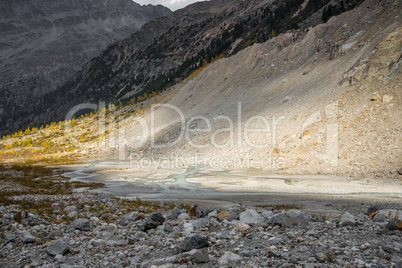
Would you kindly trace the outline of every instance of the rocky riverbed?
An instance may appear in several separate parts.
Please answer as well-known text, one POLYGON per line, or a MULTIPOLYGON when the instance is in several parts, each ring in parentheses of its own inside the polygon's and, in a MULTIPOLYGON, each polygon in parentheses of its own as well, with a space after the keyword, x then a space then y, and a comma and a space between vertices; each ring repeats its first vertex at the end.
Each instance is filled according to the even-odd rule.
POLYGON ((283 210, 278 207, 236 207, 221 209, 214 207, 201 207, 186 205, 177 206, 165 203, 154 204, 139 200, 128 201, 101 194, 78 193, 71 195, 43 196, 37 195, 14 197, 37 203, 44 202, 48 209, 36 213, 23 210, 18 205, 0 206, 0 228, 1 232, 0 267, 188 267, 402 267, 402 212, 397 204, 385 204, 379 205, 363 204, 350 211, 354 214, 345 211, 337 217, 329 217, 322 213, 308 213, 294 209, 283 210))

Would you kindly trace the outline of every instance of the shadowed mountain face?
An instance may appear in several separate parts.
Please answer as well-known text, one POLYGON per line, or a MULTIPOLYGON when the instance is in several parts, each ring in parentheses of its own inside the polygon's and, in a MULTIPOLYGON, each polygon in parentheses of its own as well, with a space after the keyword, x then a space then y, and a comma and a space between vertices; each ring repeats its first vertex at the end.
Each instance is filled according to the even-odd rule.
POLYGON ((61 0, 9 1, 1 0, 0 5, 0 94, 0 123, 4 126, 10 124, 16 112, 36 104, 37 100, 46 93, 60 86, 90 59, 96 56, 110 44, 123 39, 137 31, 148 21, 172 13, 169 9, 160 5, 156 6, 142 6, 130 0, 61 0))
MULTIPOLYGON (((135 96, 163 90, 174 85, 217 57, 230 56, 256 43, 262 43, 281 33, 295 31, 299 24, 308 27, 321 23, 322 8, 331 0, 288 0, 284 1, 262 0, 213 0, 193 4, 145 24, 141 29, 125 39, 112 44, 100 54, 89 61, 76 73, 57 87, 46 93, 32 105, 27 107, 20 105, 18 109, 0 118, 5 130, 0 134, 56 121, 64 120, 69 111, 76 105, 87 102, 96 103, 100 100, 108 102, 126 100, 135 96)), ((350 9, 363 0, 346 0, 336 4, 344 3, 342 10, 350 9)), ((61 71, 60 77, 67 72, 61 71)), ((333 9, 342 9, 335 5, 333 9)), ((9 112, 12 106, 7 105, 9 112)), ((58 38, 53 42, 61 42, 58 38)))

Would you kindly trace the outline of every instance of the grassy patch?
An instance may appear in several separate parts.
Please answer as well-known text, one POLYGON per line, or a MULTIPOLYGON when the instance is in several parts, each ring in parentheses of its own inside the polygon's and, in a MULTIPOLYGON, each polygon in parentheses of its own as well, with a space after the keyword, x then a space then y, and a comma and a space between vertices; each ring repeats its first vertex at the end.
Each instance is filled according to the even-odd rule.
POLYGON ((90 189, 103 186, 105 184, 99 183, 69 182, 66 178, 62 177, 60 170, 38 165, 28 165, 19 163, 11 165, 0 164, 0 185, 6 186, 0 189, 0 204, 7 205, 17 204, 22 208, 33 212, 44 213, 51 211, 51 202, 45 200, 37 202, 33 202, 28 200, 13 198, 16 196, 37 194, 38 195, 48 195, 71 194, 75 188, 89 187, 90 189))

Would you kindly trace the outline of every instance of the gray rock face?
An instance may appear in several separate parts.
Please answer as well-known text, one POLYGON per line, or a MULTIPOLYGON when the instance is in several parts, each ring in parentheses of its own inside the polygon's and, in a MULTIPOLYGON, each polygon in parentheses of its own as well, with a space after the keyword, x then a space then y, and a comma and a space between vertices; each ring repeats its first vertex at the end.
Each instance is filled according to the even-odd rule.
POLYGON ((252 209, 249 209, 244 212, 240 213, 240 217, 239 218, 241 222, 251 225, 254 225, 259 222, 264 220, 264 218, 256 211, 252 209))
POLYGON ((20 235, 20 238, 23 243, 34 243, 36 241, 36 237, 31 234, 27 231, 22 231, 20 235))
POLYGON ((165 219, 161 213, 152 213, 148 218, 145 223, 144 226, 144 230, 147 231, 147 230, 156 228, 164 223, 165 219))
MULTIPOLYGON (((18 0, 16 1, 1 1, 0 6, 0 64, 0 91, 3 95, 0 99, 0 122, 3 126, 7 123, 12 126, 9 118, 14 109, 14 116, 16 110, 34 104, 44 94, 60 85, 82 67, 87 61, 96 56, 109 45, 128 36, 137 31, 148 21, 172 13, 169 9, 162 6, 142 6, 130 0, 72 0, 68 1, 58 0, 50 0, 26 1, 18 0)), ((5 130, 2 126, 0 133, 5 130)))
POLYGON ((66 254, 69 250, 69 248, 68 244, 61 240, 56 240, 50 245, 46 248, 46 252, 51 256, 62 255, 66 254))
POLYGON ((73 229, 75 229, 83 231, 90 231, 91 229, 91 225, 88 219, 76 219, 71 225, 73 229))
POLYGON ((199 235, 193 235, 185 238, 183 242, 182 249, 185 251, 189 251, 194 249, 198 249, 210 246, 207 240, 207 237, 199 235))

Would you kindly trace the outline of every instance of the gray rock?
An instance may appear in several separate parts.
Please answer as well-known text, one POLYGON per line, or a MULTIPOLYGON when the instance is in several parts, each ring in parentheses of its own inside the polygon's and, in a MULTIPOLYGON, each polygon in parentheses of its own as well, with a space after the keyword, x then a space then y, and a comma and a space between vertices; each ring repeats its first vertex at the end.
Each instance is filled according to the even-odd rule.
POLYGON ((287 212, 282 211, 278 213, 277 213, 272 216, 270 220, 270 224, 274 225, 278 225, 280 226, 282 225, 283 217, 286 213, 287 212))
POLYGON ((137 231, 134 235, 128 238, 129 245, 130 244, 134 244, 144 238, 147 238, 148 236, 148 234, 144 232, 140 231, 137 231))
POLYGON ((317 253, 316 252, 315 257, 317 260, 317 261, 321 262, 325 262, 328 258, 326 254, 322 253, 317 253))
POLYGON ((270 218, 274 215, 273 211, 265 211, 260 214, 266 219, 269 219, 270 218))
POLYGON ((196 228, 200 228, 208 226, 209 224, 210 223, 208 218, 202 218, 198 220, 195 220, 191 222, 195 229, 196 228))
POLYGON ((203 218, 208 216, 209 214, 210 213, 214 211, 214 209, 210 208, 204 208, 198 207, 197 210, 197 218, 203 218))
POLYGON ((256 211, 252 209, 249 209, 244 212, 240 213, 240 215, 239 220, 244 223, 251 225, 254 225, 259 222, 264 220, 264 218, 256 211))
POLYGON ((186 223, 184 223, 183 226, 183 231, 187 233, 191 233, 194 232, 194 227, 192 223, 188 222, 186 223))
POLYGON ((63 210, 68 213, 73 212, 78 212, 78 210, 76 206, 68 206, 63 210))
POLYGON ((302 226, 308 225, 310 221, 310 219, 309 215, 306 214, 299 210, 289 210, 283 215, 282 220, 282 227, 302 226))
POLYGON ((402 221, 393 219, 389 219, 385 227, 390 230, 402 230, 402 221))
POLYGON ((208 248, 203 248, 199 249, 194 249, 188 252, 181 254, 182 257, 187 257, 191 262, 196 263, 205 263, 209 261, 209 257, 208 248))
POLYGON ((75 218, 77 216, 77 212, 75 211, 71 211, 73 212, 68 213, 67 217, 71 218, 75 218))
POLYGON ((50 256, 63 255, 70 251, 68 244, 65 242, 61 240, 56 240, 50 245, 46 248, 46 251, 50 256))
POLYGON ((55 260, 60 263, 62 263, 66 262, 66 257, 60 254, 58 254, 55 256, 55 260))
POLYGON ((20 235, 20 238, 23 243, 34 243, 36 241, 36 237, 32 235, 32 234, 27 231, 22 231, 20 235))
POLYGON ((165 219, 161 213, 157 212, 158 213, 153 213, 149 216, 144 225, 144 231, 148 231, 147 230, 156 228, 164 223, 165 219))
POLYGON ((127 223, 133 222, 138 219, 139 213, 137 212, 131 212, 126 214, 125 214, 120 217, 118 224, 125 226, 129 224, 127 223))
POLYGON ((97 247, 101 246, 101 245, 103 241, 102 239, 91 239, 89 242, 90 245, 97 247))
POLYGON ((184 239, 182 247, 183 251, 190 251, 194 249, 198 249, 210 246, 207 240, 207 237, 203 236, 196 234, 198 235, 195 235, 189 236, 184 239))
POLYGON ((225 252, 223 256, 218 260, 219 265, 222 266, 228 265, 233 266, 239 265, 242 260, 242 258, 238 255, 235 254, 231 252, 225 252))
POLYGON ((82 218, 81 219, 77 219, 72 223, 71 227, 74 229, 80 230, 83 231, 90 231, 91 229, 91 225, 88 219, 82 218))
POLYGON ((183 213, 187 213, 187 210, 184 209, 180 207, 175 207, 171 212, 171 213, 168 217, 168 219, 174 220, 178 218, 179 215, 183 213))
POLYGON ((376 204, 377 205, 373 205, 368 208, 366 212, 366 215, 369 216, 371 215, 371 213, 378 211, 385 208, 384 205, 376 204))
POLYGON ((218 213, 215 209, 214 211, 209 213, 208 216, 210 218, 217 218, 218 214, 218 213))
POLYGON ((190 217, 188 213, 184 213, 180 214, 177 218, 179 221, 183 221, 190 220, 190 217))
POLYGON ((402 221, 402 210, 388 209, 383 209, 372 213, 370 216, 374 221, 382 221, 379 219, 392 219, 402 221))
POLYGON ((357 220, 356 217, 351 214, 352 213, 347 212, 343 214, 341 218, 340 224, 344 226, 353 226, 357 224, 357 220))

